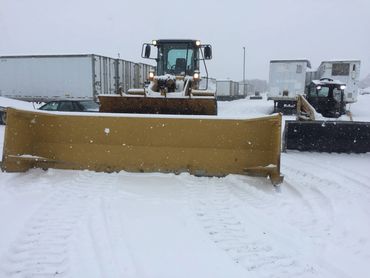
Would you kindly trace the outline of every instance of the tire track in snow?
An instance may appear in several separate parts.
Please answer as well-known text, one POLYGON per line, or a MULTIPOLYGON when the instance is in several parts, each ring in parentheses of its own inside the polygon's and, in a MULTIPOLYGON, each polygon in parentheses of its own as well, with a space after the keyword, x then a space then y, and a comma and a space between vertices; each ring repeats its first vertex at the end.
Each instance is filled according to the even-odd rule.
POLYGON ((322 219, 318 218, 324 226, 326 217, 328 224, 321 234, 318 234, 323 249, 327 245, 322 242, 329 242, 345 249, 342 253, 352 254, 353 258, 365 261, 370 260, 370 254, 369 249, 370 243, 367 239, 366 232, 363 225, 361 230, 356 229, 359 217, 365 221, 370 218, 370 213, 368 187, 364 184, 359 183, 357 179, 350 183, 346 183, 345 180, 349 181, 347 174, 335 173, 336 177, 330 180, 325 177, 320 177, 322 171, 332 172, 333 165, 322 169, 320 165, 299 158, 295 158, 294 163, 289 163, 289 166, 285 165, 281 168, 286 175, 286 180, 291 181, 296 184, 296 186, 303 194, 308 195, 314 193, 322 199, 322 209, 318 210, 318 214, 322 219), (296 161, 308 165, 311 172, 303 169, 296 161), (349 216, 353 213, 353 217, 349 216), (356 250, 351 252, 349 250, 356 250))
MULTIPOLYGON (((60 277, 64 276, 68 273, 70 249, 72 240, 76 227, 81 220, 87 213, 89 197, 83 188, 88 188, 90 181, 88 173, 82 172, 78 172, 76 178, 74 173, 67 173, 73 176, 71 181, 64 179, 60 182, 53 185, 53 191, 55 191, 40 207, 27 223, 15 242, 11 246, 3 261, 1 270, 6 277, 60 277)), ((43 181, 51 183, 47 179, 43 181)))
MULTIPOLYGON (((349 167, 343 167, 340 163, 330 164, 324 163, 320 164, 320 168, 312 159, 305 157, 295 157, 295 160, 306 165, 311 168, 315 168, 319 171, 324 171, 328 173, 334 173, 334 176, 338 178, 340 177, 343 181, 345 180, 353 184, 362 187, 365 191, 369 198, 370 194, 370 175, 366 175, 362 173, 355 171, 349 167)), ((362 195, 364 193, 362 189, 361 191, 362 195)), ((288 159, 290 158, 284 157, 288 159)))
MULTIPOLYGON (((314 238, 318 237, 320 238, 330 233, 333 227, 333 220, 335 216, 334 206, 331 199, 319 188, 323 188, 327 185, 327 181, 310 174, 294 168, 283 165, 282 170, 285 175, 285 182, 283 186, 287 186, 289 188, 293 188, 300 193, 301 201, 308 204, 312 213, 308 218, 305 218, 309 224, 301 226, 304 231, 314 238)), ((301 210, 298 215, 301 215, 301 210)))
POLYGON ((138 270, 134 263, 125 241, 124 234, 124 226, 120 208, 115 205, 125 200, 127 196, 132 197, 132 196, 122 191, 116 186, 120 184, 119 178, 123 175, 113 174, 108 174, 101 178, 101 183, 95 180, 95 184, 99 185, 95 190, 95 196, 94 205, 85 224, 87 230, 83 236, 88 238, 92 248, 94 260, 94 264, 99 267, 99 273, 98 277, 108 277, 112 278, 117 277, 145 277, 142 275, 136 275, 138 270))
MULTIPOLYGON (((287 277, 310 277, 314 276, 319 272, 326 272, 316 265, 306 260, 305 256, 299 253, 295 242, 291 243, 289 239, 273 231, 273 227, 268 226, 270 219, 266 214, 270 210, 265 208, 272 205, 268 205, 267 198, 256 208, 248 202, 256 197, 256 194, 248 195, 241 195, 240 190, 236 188, 233 179, 229 177, 224 179, 207 179, 193 180, 186 184, 189 190, 189 203, 194 209, 199 221, 214 243, 230 255, 232 259, 259 277, 282 277, 282 273, 287 277), (283 246, 279 241, 284 242, 283 246)), ((257 200, 251 203, 260 201, 261 196, 257 196, 257 200)))

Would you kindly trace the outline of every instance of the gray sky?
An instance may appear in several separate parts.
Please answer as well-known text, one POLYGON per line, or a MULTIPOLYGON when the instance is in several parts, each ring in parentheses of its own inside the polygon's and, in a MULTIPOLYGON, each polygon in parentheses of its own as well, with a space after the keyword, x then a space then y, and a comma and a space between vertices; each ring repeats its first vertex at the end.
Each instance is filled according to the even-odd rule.
POLYGON ((269 59, 287 59, 306 58, 310 60, 315 70, 322 60, 342 59, 362 59, 361 78, 370 73, 370 0, 232 0, 225 1, 207 0, 169 1, 157 0, 147 1, 101 0, 0 0, 0 55, 55 54, 92 53, 115 57, 120 53, 122 59, 148 62, 140 58, 142 43, 159 38, 191 38, 198 39, 213 46, 213 60, 208 62, 210 76, 238 80, 242 79, 243 52, 242 47, 246 45, 247 78, 257 78, 268 79, 269 59))

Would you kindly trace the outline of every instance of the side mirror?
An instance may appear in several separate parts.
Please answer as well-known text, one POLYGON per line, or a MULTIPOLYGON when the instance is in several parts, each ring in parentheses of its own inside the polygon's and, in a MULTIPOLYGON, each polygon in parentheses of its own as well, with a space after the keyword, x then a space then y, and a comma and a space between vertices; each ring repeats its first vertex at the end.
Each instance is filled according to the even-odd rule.
POLYGON ((149 44, 145 44, 143 45, 144 55, 141 56, 144 58, 150 58, 151 50, 151 46, 149 44))
POLYGON ((208 60, 212 59, 212 49, 210 45, 206 45, 204 48, 204 55, 206 60, 208 60))

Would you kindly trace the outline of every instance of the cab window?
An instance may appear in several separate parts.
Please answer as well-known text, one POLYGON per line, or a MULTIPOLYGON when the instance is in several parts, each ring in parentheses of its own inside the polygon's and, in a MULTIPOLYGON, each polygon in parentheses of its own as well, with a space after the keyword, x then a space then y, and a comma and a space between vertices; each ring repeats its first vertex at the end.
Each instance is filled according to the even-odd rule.
POLYGON ((318 92, 318 97, 328 97, 329 92, 329 88, 327 87, 321 87, 320 91, 319 89, 318 92))
POLYGON ((46 104, 40 108, 42 110, 57 111, 58 107, 58 103, 56 102, 50 102, 46 104))
POLYGON ((74 109, 73 105, 71 101, 65 101, 67 102, 63 102, 60 104, 59 111, 74 111, 74 109))

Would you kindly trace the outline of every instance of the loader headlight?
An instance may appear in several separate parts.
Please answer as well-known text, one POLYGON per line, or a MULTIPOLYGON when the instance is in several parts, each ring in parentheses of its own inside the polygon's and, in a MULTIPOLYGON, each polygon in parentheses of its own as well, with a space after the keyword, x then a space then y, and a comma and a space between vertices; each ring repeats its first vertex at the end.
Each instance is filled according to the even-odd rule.
POLYGON ((341 85, 340 88, 342 90, 346 89, 346 85, 341 85))
POLYGON ((154 78, 154 71, 150 71, 149 74, 148 78, 151 82, 154 78))
POLYGON ((193 75, 193 79, 195 80, 199 80, 200 78, 200 72, 199 71, 195 71, 193 75))
POLYGON ((157 45, 157 41, 155 40, 153 40, 152 43, 155 47, 157 45))
POLYGON ((200 40, 197 40, 195 43, 197 47, 198 45, 198 48, 201 44, 200 40))

